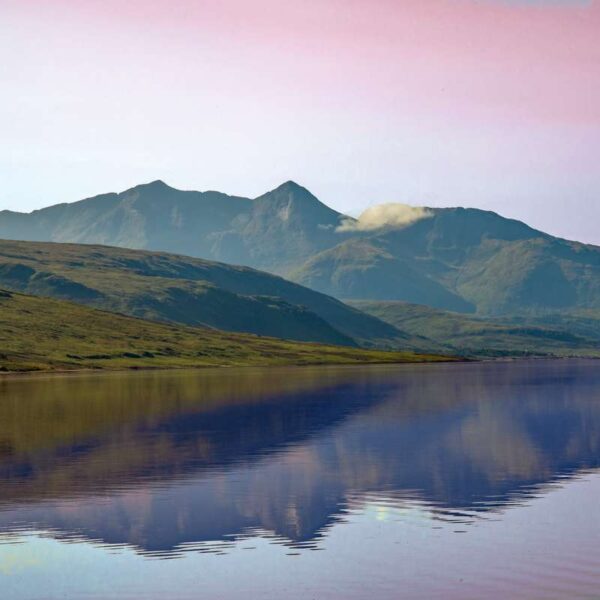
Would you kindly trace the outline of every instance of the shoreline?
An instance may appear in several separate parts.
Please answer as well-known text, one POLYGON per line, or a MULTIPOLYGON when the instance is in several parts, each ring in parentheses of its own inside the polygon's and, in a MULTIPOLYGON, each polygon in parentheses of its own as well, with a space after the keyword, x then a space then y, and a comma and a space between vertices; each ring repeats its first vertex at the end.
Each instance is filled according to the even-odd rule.
POLYGON ((419 366, 447 365, 458 364, 457 365, 520 362, 520 363, 546 361, 599 361, 600 357, 584 356, 579 357, 571 356, 562 357, 558 356, 543 356, 541 357, 507 357, 487 359, 483 358, 465 358, 461 357, 436 360, 386 362, 344 363, 322 363, 262 365, 206 365, 175 367, 159 367, 147 366, 121 367, 108 369, 98 368, 64 369, 33 370, 27 371, 0 371, 0 380, 31 378, 37 378, 47 376, 74 376, 99 375, 158 372, 196 372, 209 370, 266 369, 273 369, 336 368, 419 366))
POLYGON ((47 375, 83 375, 92 374, 129 373, 158 371, 165 372, 216 370, 247 369, 295 369, 320 367, 335 368, 347 368, 354 367, 416 365, 451 364, 457 363, 461 364, 485 362, 475 359, 469 359, 461 357, 448 357, 447 359, 412 361, 400 361, 351 362, 329 363, 321 362, 298 364, 292 363, 288 364, 222 365, 206 365, 174 367, 135 366, 129 367, 103 368, 55 369, 19 371, 0 371, 0 380, 14 377, 19 378, 31 376, 37 377, 47 375))

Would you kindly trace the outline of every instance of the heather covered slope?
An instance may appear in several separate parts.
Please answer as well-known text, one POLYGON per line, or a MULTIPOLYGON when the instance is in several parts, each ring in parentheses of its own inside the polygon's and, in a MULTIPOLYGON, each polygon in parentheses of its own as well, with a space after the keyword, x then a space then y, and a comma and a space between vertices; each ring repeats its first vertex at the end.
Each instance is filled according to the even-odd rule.
POLYGON ((102 311, 64 301, 31 296, 0 290, 0 371, 16 371, 135 368, 180 368, 185 367, 313 364, 339 364, 417 362, 443 359, 436 356, 421 356, 406 352, 387 352, 295 342, 219 331, 146 321, 102 311))
POLYGON ((188 325, 205 325, 225 330, 259 334, 288 339, 347 345, 386 343, 381 345, 408 348, 401 333, 391 326, 329 297, 272 275, 244 267, 238 267, 180 256, 100 246, 8 241, 0 241, 0 287, 20 292, 69 300, 103 309, 148 319, 176 322, 188 325))
POLYGON ((459 313, 444 311, 425 306, 395 301, 352 301, 351 305, 393 325, 410 334, 424 336, 422 348, 427 348, 427 342, 432 344, 430 348, 472 357, 527 356, 559 356, 600 357, 600 319, 592 323, 583 316, 577 317, 532 320, 527 322, 479 318, 459 313))

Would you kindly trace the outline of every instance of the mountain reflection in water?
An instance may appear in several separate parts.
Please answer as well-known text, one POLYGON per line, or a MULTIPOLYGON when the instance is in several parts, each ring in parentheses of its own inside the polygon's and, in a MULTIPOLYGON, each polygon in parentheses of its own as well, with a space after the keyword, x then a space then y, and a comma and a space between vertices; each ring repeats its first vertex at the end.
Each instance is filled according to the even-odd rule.
POLYGON ((439 518, 470 522, 487 513, 504 510, 542 492, 545 486, 600 465, 600 369, 589 361, 532 362, 354 368, 252 369, 0 379, 0 536, 26 531, 43 531, 52 537, 131 546, 139 552, 172 557, 204 543, 209 550, 248 534, 270 536, 291 546, 316 547, 330 525, 372 499, 397 508, 415 502, 439 518))

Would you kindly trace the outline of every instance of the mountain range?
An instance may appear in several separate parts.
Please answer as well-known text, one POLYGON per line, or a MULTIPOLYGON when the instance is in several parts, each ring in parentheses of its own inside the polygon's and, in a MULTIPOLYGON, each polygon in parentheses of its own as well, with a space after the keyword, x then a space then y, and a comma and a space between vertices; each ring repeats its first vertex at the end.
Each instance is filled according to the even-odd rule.
POLYGON ((287 182, 275 190, 253 200, 212 191, 202 192, 176 190, 159 180, 118 193, 105 194, 73 203, 56 205, 27 214, 4 211, 0 212, 0 238, 34 241, 48 241, 99 244, 139 249, 157 250, 252 267, 283 275, 319 251, 329 248, 339 238, 333 233, 344 217, 321 203, 305 189, 292 182, 287 182))
POLYGON ((556 238, 493 212, 460 208, 437 209, 387 205, 372 207, 355 220, 326 206, 307 190, 291 181, 253 200, 214 192, 179 191, 157 180, 117 194, 105 194, 70 204, 60 204, 29 213, 0 212, 0 273, 0 289, 75 302, 93 308, 152 321, 323 344, 469 356, 600 356, 600 248, 556 238))
POLYGON ((600 310, 600 248, 557 238, 492 212, 465 208, 423 209, 421 216, 399 227, 397 223, 361 227, 361 219, 355 220, 326 206, 307 190, 291 181, 254 199, 232 196, 216 192, 179 191, 158 180, 117 194, 106 194, 69 204, 60 204, 29 213, 0 212, 0 238, 6 239, 97 244, 169 252, 245 266, 278 274, 312 289, 343 300, 400 301, 482 316, 509 316, 546 317, 581 310, 600 310))

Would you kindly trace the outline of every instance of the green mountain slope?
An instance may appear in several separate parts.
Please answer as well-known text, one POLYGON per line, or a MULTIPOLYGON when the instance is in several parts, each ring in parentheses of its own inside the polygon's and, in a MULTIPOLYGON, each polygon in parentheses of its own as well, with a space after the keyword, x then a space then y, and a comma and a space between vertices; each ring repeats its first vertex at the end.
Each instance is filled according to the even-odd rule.
MULTIPOLYGON (((421 219, 402 227, 384 226, 362 230, 357 222, 327 207, 304 188, 290 181, 255 199, 230 196, 216 192, 179 191, 157 181, 116 194, 106 194, 71 204, 62 204, 25 214, 0 211, 0 238, 100 244, 177 253, 268 270, 321 292, 344 299, 396 300, 422 304, 442 309, 490 316, 542 316, 550 313, 600 309, 600 248, 555 238, 523 224, 488 211, 458 208, 425 210, 421 219)), ((337 329, 340 325, 317 313, 337 329)), ((268 292, 251 292, 260 296, 268 292)))
POLYGON ((64 301, 31 296, 0 290, 0 371, 20 371, 93 368, 104 369, 143 367, 149 368, 305 364, 334 364, 412 362, 443 359, 435 356, 421 356, 406 352, 387 352, 293 342, 184 326, 151 322, 102 311, 64 301))
POLYGON ((444 285, 421 271, 414 260, 398 258, 380 240, 357 238, 345 242, 333 248, 318 254, 307 262, 303 267, 291 273, 290 278, 308 287, 339 298, 353 298, 383 300, 393 300, 399 297, 406 301, 471 313, 475 307, 460 296, 447 289, 444 285))
POLYGON ((199 257, 283 273, 319 251, 339 242, 341 237, 334 232, 343 216, 324 205, 304 188, 292 182, 287 182, 272 191, 253 200, 214 192, 181 191, 170 187, 161 181, 137 186, 119 194, 106 194, 69 204, 60 204, 26 214, 0 211, 0 239, 100 244, 131 248, 157 250, 199 257))
POLYGON ((425 306, 395 301, 350 301, 351 305, 391 324, 410 334, 425 336, 421 347, 427 348, 427 341, 432 342, 431 349, 475 357, 516 356, 600 356, 600 320, 595 321, 596 328, 586 326, 584 317, 579 317, 582 321, 579 328, 570 321, 574 319, 538 319, 528 323, 500 321, 473 317, 458 313, 444 311, 425 306))
POLYGON ((387 341, 385 345, 399 347, 403 335, 393 327, 331 298, 275 276, 244 267, 238 267, 180 256, 100 246, 8 241, 0 241, 0 286, 15 291, 70 300, 103 309, 148 319, 177 322, 189 325, 205 325, 225 330, 252 333, 296 340, 347 345, 366 344, 387 341))
POLYGON ((503 218, 493 213, 471 209, 437 209, 431 211, 431 216, 401 229, 384 229, 351 239, 314 256, 290 275, 290 279, 340 298, 379 300, 399 300, 427 305, 437 308, 484 315, 538 315, 550 312, 600 308, 600 248, 555 238, 534 230, 522 223, 503 218))

